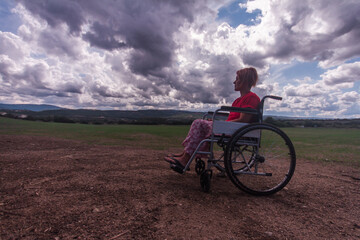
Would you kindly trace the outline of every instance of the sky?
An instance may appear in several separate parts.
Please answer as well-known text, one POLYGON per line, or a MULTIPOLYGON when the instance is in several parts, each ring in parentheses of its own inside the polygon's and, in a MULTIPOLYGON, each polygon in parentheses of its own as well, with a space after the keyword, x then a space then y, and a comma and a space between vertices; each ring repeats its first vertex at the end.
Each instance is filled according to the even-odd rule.
POLYGON ((265 103, 266 114, 274 114, 282 116, 328 118, 360 118, 360 1, 356 0, 252 0, 182 0, 61 0, 0 0, 0 103, 15 104, 50 104, 67 108, 130 110, 149 109, 173 109, 195 111, 213 110, 222 105, 230 105, 240 94, 233 89, 236 71, 245 67, 255 67, 259 74, 259 83, 251 90, 260 96, 271 95, 282 96, 282 101, 270 100, 265 103))

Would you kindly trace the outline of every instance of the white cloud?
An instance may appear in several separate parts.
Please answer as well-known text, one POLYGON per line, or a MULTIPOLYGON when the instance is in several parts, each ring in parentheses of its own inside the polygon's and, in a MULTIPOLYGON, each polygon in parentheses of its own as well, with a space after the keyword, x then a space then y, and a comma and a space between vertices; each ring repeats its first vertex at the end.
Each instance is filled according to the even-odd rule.
POLYGON ((279 111, 285 111, 290 109, 295 114, 303 112, 306 115, 310 116, 315 115, 323 117, 339 118, 344 117, 348 117, 350 108, 354 116, 358 116, 360 112, 359 102, 360 98, 358 93, 354 91, 347 91, 347 89, 352 89, 354 81, 360 81, 357 74, 359 63, 355 63, 343 64, 335 69, 329 70, 322 75, 322 79, 316 82, 306 77, 305 81, 297 81, 287 84, 279 95, 284 96, 284 100, 288 102, 287 108, 283 109, 279 107, 279 111))
POLYGON ((27 49, 23 47, 22 40, 16 35, 9 32, 0 32, 0 54, 4 56, 7 56, 11 59, 22 59, 27 52, 27 49))
POLYGON ((359 104, 360 98, 360 94, 358 92, 352 91, 351 92, 347 92, 342 95, 340 99, 345 102, 349 103, 353 103, 358 102, 359 104))
POLYGON ((288 85, 284 87, 284 91, 287 97, 288 96, 293 96, 310 97, 319 96, 323 95, 326 91, 323 89, 317 84, 313 85, 309 84, 303 84, 296 86, 288 85))
MULTIPOLYGON (((321 67, 327 68, 342 63, 348 59, 360 55, 360 49, 358 41, 360 34, 360 23, 358 17, 358 12, 360 12, 360 5, 358 1, 336 0, 330 2, 326 0, 314 1, 275 1, 259 0, 259 1, 247 1, 247 10, 251 12, 257 9, 262 11, 261 23, 248 28, 250 35, 246 44, 256 48, 264 49, 264 53, 260 51, 257 58, 263 59, 266 58, 273 63, 288 62, 295 58, 308 61, 318 60, 321 67)), ((254 57, 249 59, 249 64, 256 63, 254 57)))
POLYGON ((357 81, 360 81, 360 62, 353 62, 355 63, 350 63, 341 65, 334 69, 330 70, 329 70, 322 75, 321 76, 326 85, 335 85, 345 83, 353 83, 357 81))
POLYGON ((217 12, 219 8, 231 2, 203 1, 125 1, 48 1, 44 3, 20 0, 14 12, 21 17, 22 23, 16 34, 0 32, 0 82, 3 87, 0 91, 0 101, 26 101, 51 103, 69 107, 158 108, 175 108, 190 109, 211 108, 219 104, 229 103, 240 94, 233 91, 234 71, 246 66, 256 66, 261 78, 258 86, 254 91, 262 96, 269 94, 285 96, 283 102, 269 102, 268 109, 286 112, 329 115, 353 100, 359 100, 353 88, 358 79, 360 63, 343 63, 360 56, 360 27, 358 15, 360 4, 354 0, 314 1, 277 1, 257 0, 238 5, 250 12, 261 11, 256 24, 250 26, 240 25, 235 28, 217 21, 217 12), (286 84, 281 71, 295 61, 318 61, 325 72, 319 79, 288 79, 286 84), (273 75, 269 75, 269 70, 276 64, 285 66, 273 75))

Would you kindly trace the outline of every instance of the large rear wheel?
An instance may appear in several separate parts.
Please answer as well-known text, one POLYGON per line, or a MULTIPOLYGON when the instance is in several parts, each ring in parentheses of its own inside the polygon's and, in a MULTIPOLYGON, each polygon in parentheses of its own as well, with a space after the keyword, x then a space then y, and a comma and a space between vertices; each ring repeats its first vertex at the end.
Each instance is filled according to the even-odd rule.
POLYGON ((270 195, 282 189, 290 180, 294 172, 296 163, 296 154, 292 142, 284 132, 274 126, 266 124, 252 124, 237 131, 228 143, 225 156, 225 167, 227 174, 235 186, 248 193, 255 195, 270 195))

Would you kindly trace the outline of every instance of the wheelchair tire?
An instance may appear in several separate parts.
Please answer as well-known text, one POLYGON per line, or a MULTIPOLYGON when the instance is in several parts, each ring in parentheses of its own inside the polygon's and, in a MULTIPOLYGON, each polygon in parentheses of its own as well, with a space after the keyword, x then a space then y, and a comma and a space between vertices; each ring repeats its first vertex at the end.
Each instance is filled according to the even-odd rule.
POLYGON ((291 141, 287 135, 277 127, 267 124, 254 123, 256 124, 250 124, 240 129, 233 134, 226 148, 225 159, 225 168, 228 176, 235 186, 244 191, 250 194, 257 195, 268 195, 276 193, 287 185, 291 178, 294 172, 296 163, 296 157, 295 150, 291 141), (252 136, 260 133, 260 137, 254 137, 252 136))
POLYGON ((203 191, 207 193, 209 192, 211 187, 211 183, 212 171, 210 170, 206 170, 202 172, 200 176, 200 184, 203 191))

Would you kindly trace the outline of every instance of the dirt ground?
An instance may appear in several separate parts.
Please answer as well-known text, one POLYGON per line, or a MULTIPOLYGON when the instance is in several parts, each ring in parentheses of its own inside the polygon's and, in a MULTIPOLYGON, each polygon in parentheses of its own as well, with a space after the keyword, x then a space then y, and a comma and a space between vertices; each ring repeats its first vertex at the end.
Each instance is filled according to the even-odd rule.
POLYGON ((169 165, 162 159, 167 152, 131 147, 123 148, 112 146, 89 145, 81 142, 44 137, 1 135, 0 143, 0 239, 360 239, 360 168, 331 163, 316 163, 298 159, 294 177, 285 189, 274 195, 267 197, 255 197, 240 191, 226 178, 213 177, 211 193, 203 193, 200 188, 199 179, 194 170, 181 175, 169 169, 169 165))

